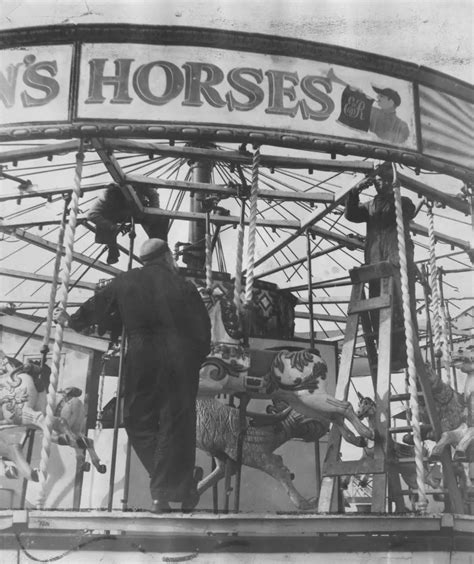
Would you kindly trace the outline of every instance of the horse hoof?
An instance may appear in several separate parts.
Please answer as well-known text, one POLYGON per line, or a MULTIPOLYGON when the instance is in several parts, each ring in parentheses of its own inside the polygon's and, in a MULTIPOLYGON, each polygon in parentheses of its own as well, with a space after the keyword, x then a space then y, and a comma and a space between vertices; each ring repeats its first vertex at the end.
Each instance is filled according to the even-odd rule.
POLYGON ((97 469, 99 473, 104 474, 107 472, 107 468, 106 465, 102 464, 101 464, 99 465, 98 465, 97 469))
POLYGON ((39 482, 39 475, 37 470, 35 468, 31 473, 31 481, 35 482, 39 482))
POLYGON ((12 467, 7 468, 5 472, 5 477, 9 479, 17 479, 18 477, 18 472, 17 468, 12 466, 12 467))
POLYGON ((82 465, 82 471, 85 472, 89 472, 91 467, 90 463, 88 462, 84 462, 82 465))

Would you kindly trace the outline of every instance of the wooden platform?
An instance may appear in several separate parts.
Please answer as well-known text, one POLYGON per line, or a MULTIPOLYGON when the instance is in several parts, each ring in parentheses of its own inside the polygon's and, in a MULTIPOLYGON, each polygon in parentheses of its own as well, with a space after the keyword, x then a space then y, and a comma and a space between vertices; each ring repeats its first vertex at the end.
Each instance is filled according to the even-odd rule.
POLYGON ((474 552, 474 517, 450 514, 423 516, 360 514, 346 515, 284 514, 230 514, 216 515, 207 513, 156 515, 146 512, 68 511, 4 510, 0 512, 0 561, 24 563, 34 560, 46 561, 59 560, 76 564, 83 562, 100 562, 126 563, 155 561, 166 562, 192 561, 209 563, 234 562, 241 564, 254 562, 314 562, 315 555, 322 558, 326 554, 333 562, 362 563, 367 564, 379 562, 395 552, 399 557, 414 562, 446 562, 467 563, 474 552))

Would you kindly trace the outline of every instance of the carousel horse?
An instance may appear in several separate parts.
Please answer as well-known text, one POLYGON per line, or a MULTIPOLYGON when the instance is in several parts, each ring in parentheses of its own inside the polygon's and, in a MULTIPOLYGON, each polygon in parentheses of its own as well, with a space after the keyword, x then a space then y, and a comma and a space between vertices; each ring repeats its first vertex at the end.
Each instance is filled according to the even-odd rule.
MULTIPOLYGON (((22 364, 3 355, 1 360, 0 381, 0 431, 7 431, 23 426, 44 431, 46 426, 46 387, 45 382, 49 377, 49 368, 41 367, 33 362, 22 364)), ((79 388, 71 387, 59 392, 53 422, 52 441, 60 445, 68 445, 75 450, 78 463, 85 469, 85 450, 89 453, 92 463, 100 473, 105 473, 106 467, 102 465, 94 447, 94 442, 83 434, 85 419, 84 403, 78 397, 83 393, 79 388)), ((31 468, 23 454, 21 445, 4 438, 5 433, 0 433, 0 456, 13 463, 16 473, 11 465, 4 465, 4 474, 9 477, 19 476, 29 480, 38 481, 37 472, 31 468)))
MULTIPOLYGON (((258 425, 258 420, 263 414, 246 414, 246 432, 244 437, 242 455, 242 464, 265 472, 280 483, 298 510, 311 510, 317 506, 317 498, 307 499, 302 496, 293 485, 291 473, 284 463, 281 456, 274 454, 275 450, 290 439, 297 438, 313 443, 327 432, 328 427, 312 419, 308 419, 280 402, 267 406, 267 414, 275 415, 274 424, 258 425)), ((196 443, 198 448, 210 454, 216 460, 216 468, 197 485, 199 495, 216 484, 224 477, 226 460, 230 463, 231 475, 237 471, 237 460, 238 440, 240 425, 238 409, 225 404, 214 398, 197 398, 197 430, 196 443)))
MULTIPOLYGON (((404 481, 410 490, 414 491, 418 489, 417 480, 416 467, 414 462, 400 462, 399 458, 414 458, 415 455, 413 446, 396 442, 392 442, 392 456, 389 463, 392 468, 397 472, 404 481)), ((373 399, 368 397, 363 396, 358 392, 359 403, 357 411, 357 416, 362 419, 368 418, 369 427, 374 428, 374 424, 376 411, 376 405, 373 399)), ((424 480, 425 484, 434 489, 439 489, 442 485, 442 475, 440 465, 436 463, 423 462, 424 476, 424 480)), ((374 454, 374 447, 364 447, 362 458, 373 458, 374 454)), ((399 505, 398 500, 396 500, 396 512, 402 512, 407 510, 404 506, 399 505)), ((341 482, 344 489, 344 483, 348 484, 351 477, 347 477, 341 482)), ((423 455, 425 459, 428 454, 428 450, 423 446, 423 455)), ((367 482, 368 476, 363 476, 360 481, 367 482)))
POLYGON ((245 392, 251 397, 269 398, 286 402, 293 409, 307 418, 314 419, 323 424, 333 423, 338 427, 343 437, 352 444, 361 447, 366 444, 366 439, 373 439, 373 431, 363 424, 357 416, 350 402, 336 399, 328 392, 327 366, 317 350, 279 351, 260 351, 252 357, 253 352, 241 345, 242 333, 236 309, 232 301, 224 294, 215 299, 206 298, 211 321, 211 351, 201 367, 200 374, 199 394, 203 395, 232 394, 245 392), (356 436, 345 424, 346 418, 361 436, 356 436))

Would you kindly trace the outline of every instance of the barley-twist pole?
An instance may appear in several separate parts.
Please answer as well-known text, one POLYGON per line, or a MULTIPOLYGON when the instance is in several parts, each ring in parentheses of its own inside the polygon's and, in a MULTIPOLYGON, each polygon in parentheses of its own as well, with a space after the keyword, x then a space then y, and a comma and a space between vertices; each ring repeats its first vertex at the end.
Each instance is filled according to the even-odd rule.
POLYGON ((245 295, 245 300, 246 306, 252 302, 252 296, 254 281, 254 276, 256 253, 256 240, 258 192, 258 180, 260 161, 260 149, 258 146, 255 150, 253 157, 252 170, 252 181, 249 206, 249 220, 248 241, 247 264, 247 269, 245 295))
POLYGON ((418 492, 418 497, 417 508, 420 512, 425 513, 427 506, 427 500, 424 481, 423 450, 421 435, 415 360, 415 353, 414 344, 416 336, 413 331, 412 316, 410 305, 407 258, 406 254, 405 233, 400 187, 397 180, 395 164, 393 166, 393 187, 396 218, 402 294, 402 299, 408 368, 410 395, 410 407, 413 431, 415 455, 416 476, 418 492))
POLYGON ((429 243, 429 268, 431 292, 431 298, 433 318, 433 336, 435 355, 438 359, 442 354, 442 337, 441 318, 440 297, 437 273, 436 258, 435 250, 436 246, 436 240, 434 226, 434 220, 432 208, 432 204, 428 202, 428 221, 429 243))
POLYGON ((235 273, 233 301, 237 311, 239 316, 242 308, 241 294, 242 290, 243 255, 245 224, 245 201, 241 201, 241 215, 238 229, 235 273))
POLYGON ((205 260, 206 282, 206 288, 209 292, 212 287, 212 240, 210 226, 210 215, 208 211, 206 214, 206 224, 205 247, 205 260))
MULTIPOLYGON (((47 397, 46 413, 43 434, 39 475, 39 482, 38 508, 44 508, 46 493, 47 469, 50 456, 54 415, 56 404, 56 393, 57 389, 64 329, 59 322, 56 326, 52 356, 51 374, 47 397)), ((71 196, 71 201, 69 219, 65 234, 65 253, 61 277, 61 285, 59 291, 58 307, 65 310, 67 306, 68 292, 71 270, 74 241, 81 190, 81 181, 84 156, 81 150, 76 156, 76 165, 73 190, 71 196)))

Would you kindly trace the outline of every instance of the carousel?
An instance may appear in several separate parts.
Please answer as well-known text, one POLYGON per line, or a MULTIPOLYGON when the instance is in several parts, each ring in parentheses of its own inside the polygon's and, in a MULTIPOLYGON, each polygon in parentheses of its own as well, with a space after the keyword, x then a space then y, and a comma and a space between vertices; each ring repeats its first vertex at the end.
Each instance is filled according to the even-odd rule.
POLYGON ((450 76, 396 59, 304 40, 202 28, 110 24, 64 25, 2 31, 0 154, 1 247, 0 518, 4 561, 146 561, 160 556, 163 561, 232 562, 314 561, 315 554, 352 562, 398 557, 463 562, 474 549, 474 362, 472 272, 474 87, 450 76), (212 348, 201 368, 197 412, 197 461, 205 471, 198 485, 200 500, 192 513, 151 514, 146 473, 132 450, 122 424, 123 365, 128 343, 119 321, 77 333, 52 322, 55 308, 73 311, 119 273, 142 265, 136 251, 157 224, 163 226, 181 274, 198 286, 212 321, 212 348), (98 205, 106 216, 106 193, 122 201, 112 240, 101 238, 98 205))

